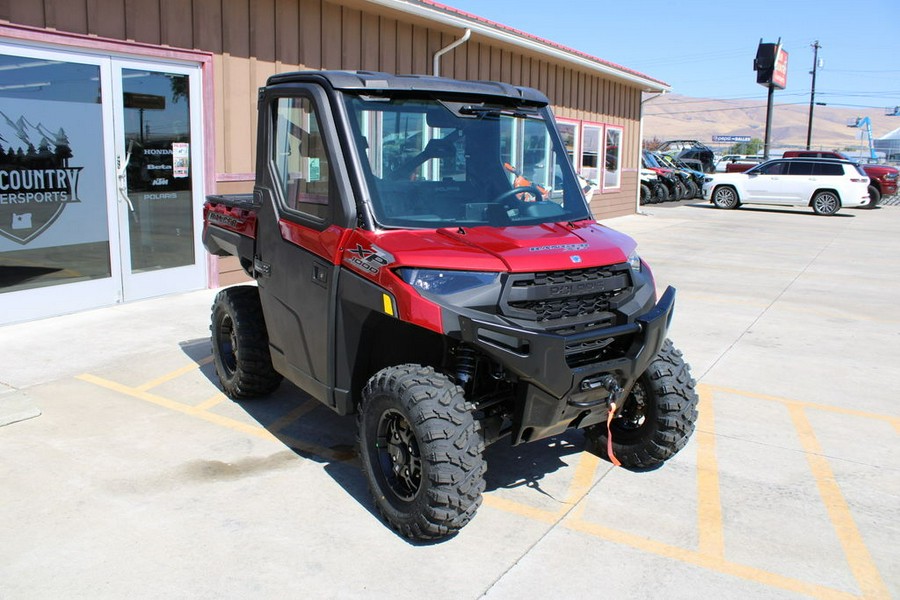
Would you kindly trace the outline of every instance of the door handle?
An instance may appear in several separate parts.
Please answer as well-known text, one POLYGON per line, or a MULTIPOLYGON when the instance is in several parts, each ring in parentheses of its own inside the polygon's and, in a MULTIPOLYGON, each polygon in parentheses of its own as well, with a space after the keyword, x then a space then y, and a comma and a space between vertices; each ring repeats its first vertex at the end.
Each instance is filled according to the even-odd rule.
POLYGON ((313 282, 327 288, 328 278, 328 272, 327 268, 317 263, 314 263, 313 268, 313 272, 312 276, 313 282))
MULTIPOLYGON (((134 213, 134 207, 127 193, 127 176, 126 171, 131 158, 134 141, 130 140, 124 161, 120 155, 116 160, 117 164, 117 186, 119 197, 119 202, 124 201, 128 205, 130 212, 134 213)), ((137 220, 137 215, 134 216, 137 220)))

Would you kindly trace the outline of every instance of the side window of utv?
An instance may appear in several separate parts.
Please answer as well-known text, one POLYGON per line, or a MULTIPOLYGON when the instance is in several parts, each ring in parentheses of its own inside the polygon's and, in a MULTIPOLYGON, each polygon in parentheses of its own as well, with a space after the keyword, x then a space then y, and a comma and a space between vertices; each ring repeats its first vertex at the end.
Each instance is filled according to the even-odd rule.
POLYGON ((283 97, 277 99, 274 112, 274 129, 272 159, 284 207, 287 211, 322 222, 330 217, 330 200, 334 178, 319 128, 319 122, 312 101, 303 97, 283 97))

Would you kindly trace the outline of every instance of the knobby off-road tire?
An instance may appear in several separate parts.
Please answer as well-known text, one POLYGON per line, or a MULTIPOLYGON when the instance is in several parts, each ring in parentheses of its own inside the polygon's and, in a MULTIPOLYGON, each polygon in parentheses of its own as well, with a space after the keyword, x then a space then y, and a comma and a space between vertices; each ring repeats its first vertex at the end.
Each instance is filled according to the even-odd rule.
POLYGON ((658 183, 654 191, 652 203, 660 203, 667 202, 670 196, 668 188, 664 184, 658 183))
POLYGON ((645 205, 650 201, 652 194, 650 187, 646 184, 642 183, 640 185, 640 205, 645 205))
MULTIPOLYGON (((675 348, 670 340, 666 340, 663 346, 646 371, 638 380, 624 403, 621 415, 612 421, 613 452, 624 467, 637 468, 646 468, 658 465, 675 455, 687 443, 695 428, 698 398, 689 366, 684 362, 681 352, 675 348)), ((607 459, 607 428, 605 422, 588 428, 585 432, 591 451, 607 459)))
POLYGON ((688 193, 686 197, 688 199, 692 199, 702 196, 702 191, 700 187, 695 181, 689 180, 687 183, 688 193))
POLYGON ((482 455, 484 445, 479 426, 464 398, 462 389, 429 367, 408 364, 382 369, 369 380, 363 392, 358 417, 358 446, 362 467, 377 508, 387 522, 403 536, 418 540, 432 540, 452 536, 471 520, 480 504, 485 486, 484 475, 486 468, 482 455))
POLYGON ((274 370, 268 345, 268 338, 257 288, 253 286, 238 286, 221 290, 215 298, 212 307, 211 332, 213 354, 216 371, 226 395, 234 399, 248 399, 269 394, 279 386, 283 377, 274 370))

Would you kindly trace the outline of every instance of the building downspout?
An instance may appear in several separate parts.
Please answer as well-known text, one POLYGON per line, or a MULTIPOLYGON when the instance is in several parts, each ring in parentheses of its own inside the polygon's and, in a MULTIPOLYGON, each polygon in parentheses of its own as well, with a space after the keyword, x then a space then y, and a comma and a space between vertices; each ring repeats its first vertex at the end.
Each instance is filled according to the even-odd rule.
POLYGON ((639 136, 638 159, 637 165, 638 167, 638 183, 636 197, 636 214, 646 215, 641 209, 640 198, 641 193, 640 188, 640 182, 642 166, 643 137, 644 117, 644 105, 645 103, 660 97, 666 94, 666 89, 656 95, 640 100, 639 127, 639 136))
POLYGON ((462 37, 436 52, 433 58, 433 76, 440 76, 440 58, 445 54, 468 41, 472 32, 470 28, 466 28, 462 37))

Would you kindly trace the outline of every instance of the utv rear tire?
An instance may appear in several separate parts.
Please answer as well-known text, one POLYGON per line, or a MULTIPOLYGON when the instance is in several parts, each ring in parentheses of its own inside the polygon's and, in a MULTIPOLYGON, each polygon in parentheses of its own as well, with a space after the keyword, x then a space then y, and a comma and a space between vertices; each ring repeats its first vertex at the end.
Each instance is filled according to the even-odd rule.
POLYGON ((868 190, 870 201, 866 206, 868 208, 874 208, 878 205, 881 200, 882 195, 880 191, 877 187, 871 185, 868 186, 868 190))
POLYGON ((686 199, 693 199, 697 197, 702 194, 702 191, 695 181, 689 180, 686 185, 688 190, 686 197, 686 199))
POLYGON ((654 191, 654 195, 652 203, 660 203, 667 202, 670 196, 668 188, 662 183, 658 183, 654 191))
POLYGON ((641 183, 640 186, 640 205, 644 205, 650 202, 652 194, 650 188, 647 184, 641 183))
MULTIPOLYGON (((697 417, 698 397, 695 390, 695 382, 691 376, 689 367, 683 360, 681 352, 675 348, 670 340, 667 340, 644 374, 639 378, 624 404, 620 416, 612 420, 613 453, 625 468, 647 468, 657 466, 673 456, 686 444, 694 430, 697 417)), ((590 450, 608 460, 607 447, 608 434, 606 424, 602 423, 587 428, 585 432, 590 450)))
POLYGON ((404 537, 419 540, 434 540, 454 535, 471 520, 480 504, 485 486, 484 475, 486 468, 482 455, 484 445, 479 426, 464 398, 462 389, 430 367, 408 364, 382 369, 371 378, 364 389, 358 415, 358 448, 363 470, 377 508, 386 521, 404 537))
POLYGON ((215 368, 226 396, 235 399, 247 399, 266 395, 274 391, 280 384, 283 377, 274 370, 268 345, 268 338, 257 288, 253 286, 235 286, 220 291, 215 298, 212 307, 211 339, 215 368))

